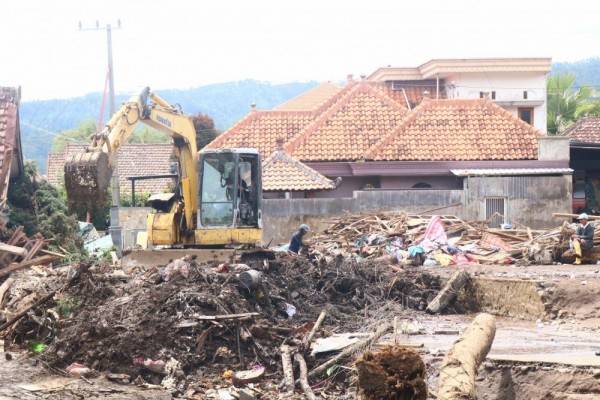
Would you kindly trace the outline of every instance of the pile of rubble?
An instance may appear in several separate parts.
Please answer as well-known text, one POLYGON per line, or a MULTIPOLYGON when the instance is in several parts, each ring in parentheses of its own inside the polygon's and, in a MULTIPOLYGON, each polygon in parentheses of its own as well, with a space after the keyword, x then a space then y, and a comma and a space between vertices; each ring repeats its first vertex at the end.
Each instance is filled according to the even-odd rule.
MULTIPOLYGON (((304 258, 283 255, 272 260, 257 261, 252 267, 244 264, 200 264, 189 258, 176 260, 163 267, 127 274, 106 264, 81 264, 48 270, 22 270, 20 280, 30 284, 13 286, 8 296, 11 306, 5 314, 25 309, 24 299, 29 296, 28 304, 36 304, 4 333, 6 347, 41 341, 45 350, 40 357, 52 368, 78 374, 105 373, 108 378, 150 386, 159 385, 178 395, 201 398, 214 395, 223 387, 258 382, 252 387, 259 392, 278 392, 277 384, 283 377, 281 363, 282 345, 304 349, 295 354, 304 354, 309 376, 322 382, 318 392, 342 393, 348 384, 342 370, 332 375, 331 367, 317 369, 331 358, 330 351, 311 355, 310 344, 315 339, 349 331, 364 331, 366 337, 379 326, 392 307, 401 313, 404 305, 422 310, 440 289, 440 279, 427 274, 408 273, 400 276, 381 264, 348 262, 341 258, 313 263, 304 258), (311 340, 305 341, 312 330, 311 340)), ((329 367, 342 365, 349 360, 338 359, 329 367)), ((359 339, 354 339, 344 345, 354 344, 359 339)))
MULTIPOLYGON (((317 260, 329 260, 338 256, 359 261, 376 260, 407 266, 437 266, 480 264, 550 264, 561 261, 564 253, 569 247, 569 239, 575 231, 574 226, 565 222, 560 227, 550 230, 533 230, 527 227, 506 229, 497 229, 489 228, 482 222, 466 222, 454 216, 425 216, 394 212, 350 215, 334 219, 329 227, 321 233, 314 236, 311 241, 310 256, 317 260)), ((596 238, 600 244, 600 224, 596 229, 596 238)))

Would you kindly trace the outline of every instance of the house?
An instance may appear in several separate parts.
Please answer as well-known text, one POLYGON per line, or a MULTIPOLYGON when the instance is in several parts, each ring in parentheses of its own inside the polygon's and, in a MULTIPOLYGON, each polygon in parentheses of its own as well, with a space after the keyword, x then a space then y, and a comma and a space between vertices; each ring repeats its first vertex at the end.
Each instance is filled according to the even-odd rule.
POLYGON ((385 82, 393 91, 413 90, 417 87, 427 87, 434 98, 465 99, 488 98, 521 119, 537 128, 540 132, 546 132, 546 78, 551 68, 551 58, 487 58, 485 59, 434 59, 415 67, 386 67, 380 68, 371 74, 368 79, 375 82, 385 82))
MULTIPOLYGON (((172 153, 173 147, 171 143, 162 143, 158 144, 126 144, 120 147, 117 154, 120 188, 122 195, 130 195, 132 187, 131 177, 166 175, 172 174, 170 166, 172 161, 172 153)), ((62 153, 52 153, 48 155, 47 172, 47 179, 51 184, 60 185, 64 183, 64 161, 74 154, 85 150, 86 144, 67 144, 62 153)), ((136 194, 143 193, 160 193, 172 190, 174 183, 173 178, 163 178, 136 180, 135 189, 136 194)))
MULTIPOLYGON (((329 179, 318 172, 292 157, 287 154, 280 146, 273 154, 263 161, 262 166, 263 198, 284 198, 298 197, 299 194, 311 196, 314 191, 331 190, 335 189, 338 183, 341 179, 334 181, 329 179)), ((279 146, 283 145, 280 141, 279 146)))
POLYGON ((577 212, 584 210, 598 214, 600 213, 600 117, 589 116, 580 119, 572 125, 564 132, 564 136, 569 137, 570 145, 571 167, 574 171, 573 194, 574 199, 573 204, 574 211, 577 212))
POLYGON ((14 179, 23 173, 24 167, 21 142, 19 119, 20 88, 4 87, 0 87, 0 207, 4 208, 7 198, 7 193, 10 179, 14 179))
MULTIPOLYGON (((310 210, 296 207, 299 213, 310 213, 325 209, 330 212, 340 206, 339 212, 385 207, 434 208, 460 203, 462 208, 455 213, 470 219, 495 219, 494 224, 516 221, 532 226, 550 225, 554 223, 549 216, 554 212, 570 211, 571 193, 571 173, 568 146, 564 139, 547 137, 541 129, 524 121, 512 107, 521 106, 519 102, 507 104, 508 83, 504 84, 507 95, 500 90, 493 96, 451 97, 450 93, 458 93, 442 77, 440 68, 434 81, 420 82, 431 77, 415 70, 409 77, 413 86, 407 86, 408 76, 399 90, 394 85, 400 78, 379 72, 359 81, 351 79, 341 88, 313 89, 274 110, 251 109, 244 118, 209 144, 207 148, 256 147, 265 159, 276 150, 278 140, 283 142, 282 150, 288 155, 331 180, 341 177, 342 181, 335 189, 319 190, 293 196, 317 200, 342 199, 322 207, 312 203, 310 210), (328 91, 331 97, 316 95, 328 91)), ((545 109, 545 101, 536 101, 523 103, 545 109)), ((282 207, 281 211, 289 213, 290 208, 282 207)), ((534 101, 529 93, 526 100, 534 101)))

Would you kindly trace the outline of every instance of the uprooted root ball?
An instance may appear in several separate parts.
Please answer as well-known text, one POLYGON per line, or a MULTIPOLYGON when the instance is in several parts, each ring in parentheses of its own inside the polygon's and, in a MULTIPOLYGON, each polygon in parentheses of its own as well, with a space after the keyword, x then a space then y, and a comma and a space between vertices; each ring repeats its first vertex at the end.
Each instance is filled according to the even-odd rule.
POLYGON ((425 400, 427 396, 427 388, 425 380, 425 365, 419 354, 412 349, 396 346, 389 346, 379 351, 369 352, 364 353, 356 362, 356 366, 358 374, 358 388, 362 399, 369 400, 380 400, 384 399, 397 400, 425 400))

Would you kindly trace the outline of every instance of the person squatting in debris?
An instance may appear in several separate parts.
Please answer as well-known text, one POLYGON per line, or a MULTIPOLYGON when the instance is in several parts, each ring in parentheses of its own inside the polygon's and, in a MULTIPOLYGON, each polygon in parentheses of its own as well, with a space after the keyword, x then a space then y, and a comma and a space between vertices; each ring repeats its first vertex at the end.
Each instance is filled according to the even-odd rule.
POLYGON ((304 245, 303 242, 303 238, 307 232, 311 231, 310 230, 309 226, 305 224, 301 224, 298 230, 292 235, 288 249, 289 251, 297 254, 304 245))
POLYGON ((572 249, 574 250, 576 257, 575 264, 582 264, 582 250, 591 250, 593 246, 594 232, 594 226, 589 221, 589 216, 585 213, 581 213, 578 217, 579 224, 578 225, 575 233, 572 237, 572 249))

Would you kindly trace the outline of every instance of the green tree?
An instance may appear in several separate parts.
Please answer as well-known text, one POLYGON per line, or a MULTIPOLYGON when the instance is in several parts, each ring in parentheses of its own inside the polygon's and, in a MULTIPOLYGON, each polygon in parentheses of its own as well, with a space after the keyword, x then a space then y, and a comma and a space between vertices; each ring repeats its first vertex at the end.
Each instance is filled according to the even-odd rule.
POLYGON ((204 147, 218 136, 220 132, 216 128, 213 119, 209 116, 205 114, 199 113, 192 117, 194 125, 196 132, 196 138, 198 150, 202 149, 204 147))
POLYGON ((547 121, 548 133, 552 135, 561 134, 565 129, 579 118, 583 116, 592 115, 600 115, 600 102, 594 99, 595 92, 590 86, 575 87, 576 78, 574 74, 567 73, 550 76, 547 83, 547 121))
POLYGON ((87 120, 79 124, 78 127, 64 131, 53 138, 51 149, 51 153, 61 153, 68 143, 82 143, 86 144, 90 142, 90 138, 93 133, 96 132, 96 123, 92 120, 87 120))
POLYGON ((170 137, 166 134, 155 129, 145 126, 140 126, 129 139, 128 143, 150 144, 161 143, 166 143, 170 141, 170 137))

